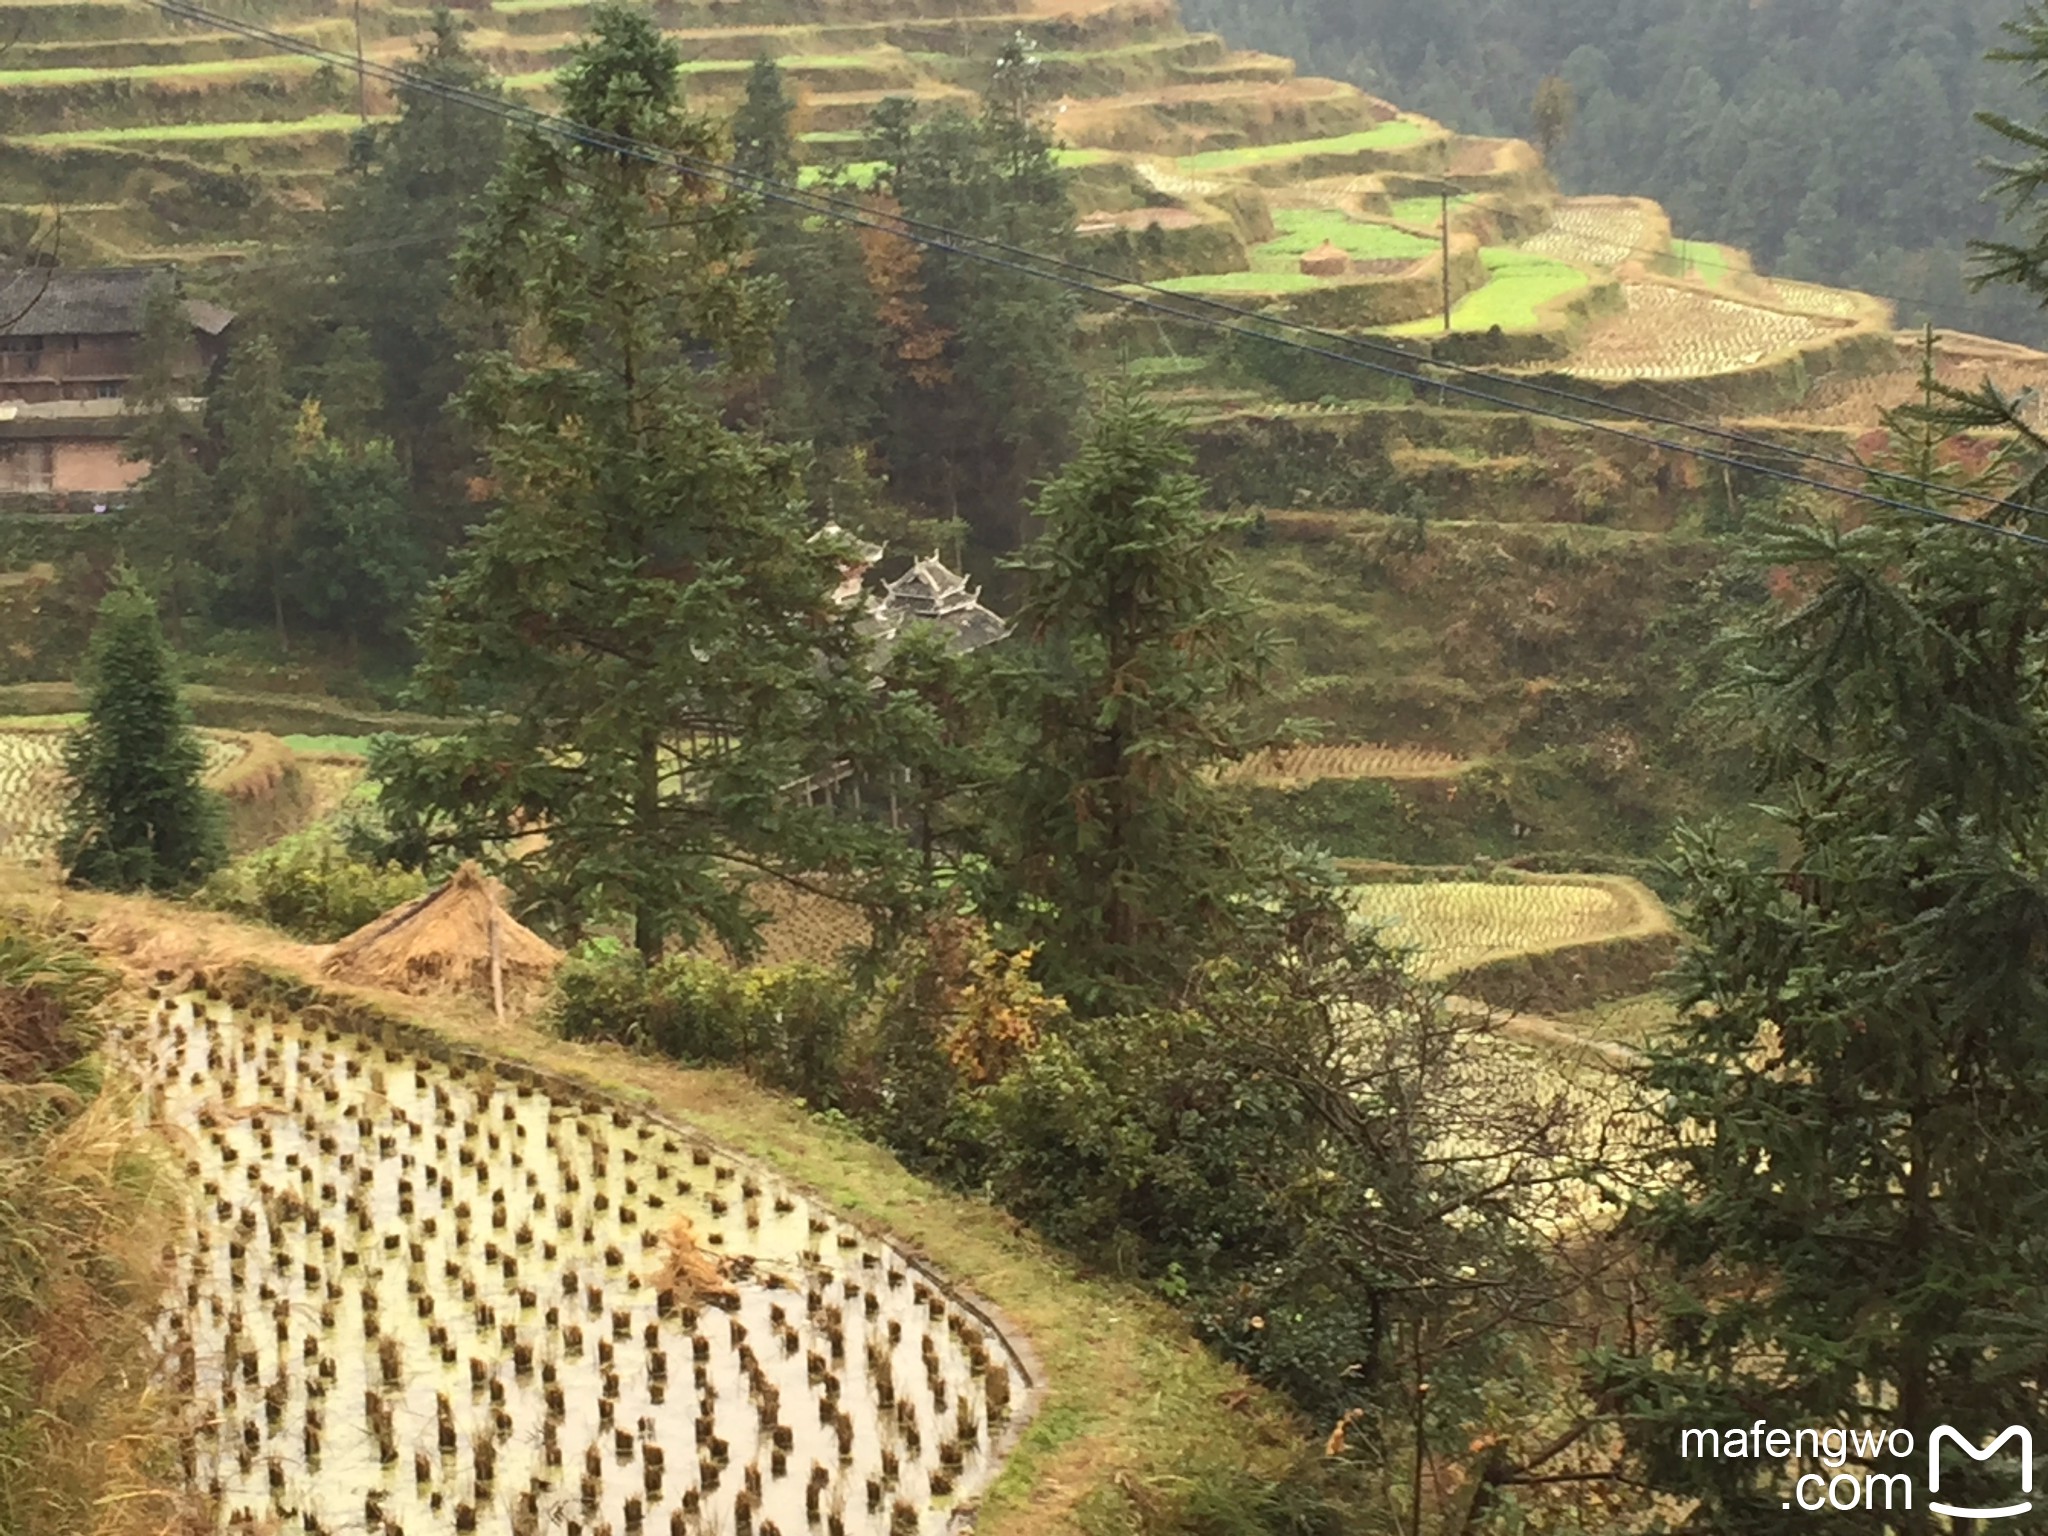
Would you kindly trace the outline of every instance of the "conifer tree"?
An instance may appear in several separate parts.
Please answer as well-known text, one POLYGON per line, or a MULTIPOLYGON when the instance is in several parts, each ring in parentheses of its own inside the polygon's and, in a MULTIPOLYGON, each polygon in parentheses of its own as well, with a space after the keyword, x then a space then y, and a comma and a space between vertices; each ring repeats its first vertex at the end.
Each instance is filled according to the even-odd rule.
MULTIPOLYGON (((427 91, 401 92, 397 120, 364 130, 353 173, 341 179, 327 252, 332 295, 324 301, 339 327, 318 389, 340 427, 354 432, 331 376, 337 355, 355 360, 347 332, 360 331, 363 351, 377 365, 378 433, 391 438, 420 488, 453 505, 442 510, 450 540, 475 514, 457 497, 460 484, 472 471, 471 448, 449 403, 464 383, 460 354, 478 340, 454 290, 454 266, 462 231, 478 213, 484 192, 503 160, 506 130, 500 116, 427 91)), ((500 90, 488 68, 467 48, 462 18, 439 6, 410 71, 435 84, 493 96, 500 90)))
MULTIPOLYGON (((812 540, 795 456, 722 420, 723 392, 766 359, 773 287, 745 273, 749 204, 667 160, 641 159, 535 132, 517 142, 461 258, 464 294, 493 318, 509 345, 477 358, 462 404, 486 449, 496 501, 454 574, 428 599, 420 689, 436 708, 468 711, 468 728, 439 745, 388 748, 375 759, 397 852, 415 863, 443 850, 495 855, 527 898, 566 927, 620 913, 644 957, 706 928, 742 950, 754 931, 753 912, 729 879, 734 868, 811 872, 834 866, 862 833, 783 790, 847 751, 869 707, 857 611, 834 602, 843 551, 812 540)), ((720 133, 683 107, 677 49, 641 11, 606 5, 561 78, 562 111, 599 132, 688 156, 718 158, 720 133)))
POLYGON ((1267 744, 1250 717, 1275 663, 1274 642, 1253 625, 1251 604, 1233 564, 1234 528, 1203 513, 1203 486, 1189 471, 1191 455, 1176 424, 1136 388, 1125 386, 1108 394, 1083 450, 1035 505, 1045 530, 1016 563, 1029 585, 1015 624, 1025 650, 1009 683, 1017 768, 1007 795, 1008 843, 996 863, 1010 881, 1006 914, 1040 945, 1043 977, 1083 1009, 1159 1001, 1228 933, 1232 906, 1259 884, 1247 838, 1213 782, 1213 769, 1267 744))
POLYGON ((284 386, 280 354, 271 339, 259 332, 242 337, 231 354, 220 386, 211 400, 223 449, 215 482, 222 497, 233 581, 243 601, 258 612, 267 606, 281 649, 288 645, 285 598, 292 543, 302 512, 301 487, 293 460, 294 424, 298 410, 284 386))
POLYGON ((793 130, 795 105, 787 93, 784 73, 773 57, 764 54, 755 61, 748 74, 743 100, 732 121, 733 165, 750 176, 793 183, 797 175, 796 141, 793 130))
POLYGON ((67 744, 66 763, 70 792, 58 858, 72 883, 118 889, 177 890, 194 884, 225 861, 219 803, 201 785, 205 756, 178 695, 172 664, 151 599, 131 573, 123 570, 101 605, 87 661, 87 719, 67 744))
MULTIPOLYGON (((1779 1457, 1685 1458, 1680 1431, 1769 1423, 1908 1432, 1923 1455, 1941 1423, 1976 1436, 2032 1419, 2048 1392, 2048 1331, 2041 1328, 2041 1236, 2048 1165, 2041 1115, 2048 1098, 2048 769, 2048 557, 1984 532, 1880 510, 1862 527, 1781 524, 1768 532, 1761 558, 1790 574, 1791 607, 1741 639, 1736 687, 1759 723, 1758 754, 1785 855, 1759 865, 1694 832, 1681 842, 1695 940, 1679 971, 1683 1025, 1653 1053, 1650 1112, 1671 1129, 1669 1161, 1638 1199, 1632 1219, 1667 1265, 1658 1349, 1601 1361, 1598 1375, 1650 1483, 1698 1504, 1685 1528, 1727 1535, 1785 1531, 1789 1476, 1779 1457)), ((1992 488, 1926 413, 1891 418, 1900 454, 1871 478, 1875 491, 1958 513, 1976 508, 1919 483, 1992 488)), ((1964 1506, 2006 1503, 2013 1467, 1944 1467, 1942 1495, 1964 1506)), ((1869 1530, 1869 1514, 1801 1516, 1814 1530, 1869 1530)), ((1857 1454, 1850 1475, 1915 1470, 1857 1454)), ((1883 1517, 1897 1529, 1929 1530, 1925 1508, 1883 1517)))
POLYGON ((121 511, 127 552, 149 572, 168 609, 171 631, 176 635, 186 614, 199 609, 213 584, 208 564, 219 530, 209 478, 195 455, 203 427, 188 408, 187 399, 201 387, 183 369, 192 343, 192 327, 174 279, 167 273, 153 281, 145 294, 135 377, 126 402, 133 421, 123 452, 127 459, 150 466, 121 511))

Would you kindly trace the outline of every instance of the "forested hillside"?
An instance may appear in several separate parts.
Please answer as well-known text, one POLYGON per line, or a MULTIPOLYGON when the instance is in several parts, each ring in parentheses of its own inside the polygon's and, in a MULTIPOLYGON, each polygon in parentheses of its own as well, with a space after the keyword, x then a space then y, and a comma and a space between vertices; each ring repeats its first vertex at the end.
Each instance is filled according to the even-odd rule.
POLYGON ((1464 132, 1543 138, 1531 111, 1540 83, 1553 75, 1570 84, 1574 110, 1549 159, 1566 192, 1648 195, 1669 209, 1678 235, 1720 239, 1749 248, 1761 271, 1852 286, 1899 300, 1902 324, 1921 318, 2035 344, 2043 332, 2031 302, 2008 288, 1969 295, 1963 253, 1966 239, 1993 231, 1999 213, 1981 197, 1988 180, 1978 164, 1996 145, 1971 114, 2013 106, 2017 72, 1983 60, 2016 10, 2007 0, 1389 0, 1186 0, 1187 21, 1353 81, 1464 132))

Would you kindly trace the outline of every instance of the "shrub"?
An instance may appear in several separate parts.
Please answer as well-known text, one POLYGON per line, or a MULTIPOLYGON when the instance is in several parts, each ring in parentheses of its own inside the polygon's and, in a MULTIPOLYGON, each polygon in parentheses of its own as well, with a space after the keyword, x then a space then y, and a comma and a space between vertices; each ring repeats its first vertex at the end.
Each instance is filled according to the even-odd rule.
POLYGON ((985 926, 974 919, 952 916, 937 918, 897 950, 892 965, 855 1023, 846 1051, 845 1102, 867 1132, 891 1147, 911 1167, 971 1184, 979 1183, 987 1153, 973 1096, 1014 1069, 1065 1016, 1065 1007, 1029 977, 1030 951, 1010 955, 996 949, 985 926))
POLYGON ((333 827, 314 827, 239 860, 210 878, 197 895, 204 905, 271 924, 307 942, 329 942, 341 938, 391 908, 425 893, 426 877, 393 864, 372 862, 352 854, 333 827))
POLYGON ((743 972, 701 955, 673 955, 650 967, 616 940, 596 940, 583 945, 558 969, 546 1017, 549 1026, 565 1038, 616 1040, 697 1065, 737 1065, 765 1083, 824 1108, 838 1099, 843 1049, 857 998, 849 981, 832 971, 804 961, 743 972))

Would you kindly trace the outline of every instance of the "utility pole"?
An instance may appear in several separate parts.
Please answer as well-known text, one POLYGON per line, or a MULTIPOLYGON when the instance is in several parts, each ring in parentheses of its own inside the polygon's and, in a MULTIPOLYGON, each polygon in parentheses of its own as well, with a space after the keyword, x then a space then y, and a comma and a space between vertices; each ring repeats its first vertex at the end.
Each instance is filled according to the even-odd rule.
POLYGON ((1441 279, 1442 283, 1443 329, 1447 335, 1452 330, 1452 317, 1451 250, 1449 212, 1451 190, 1448 181, 1440 184, 1441 279))
POLYGON ((361 23, 361 0, 354 0, 353 11, 354 33, 358 83, 358 111, 360 123, 367 124, 366 88, 361 23))

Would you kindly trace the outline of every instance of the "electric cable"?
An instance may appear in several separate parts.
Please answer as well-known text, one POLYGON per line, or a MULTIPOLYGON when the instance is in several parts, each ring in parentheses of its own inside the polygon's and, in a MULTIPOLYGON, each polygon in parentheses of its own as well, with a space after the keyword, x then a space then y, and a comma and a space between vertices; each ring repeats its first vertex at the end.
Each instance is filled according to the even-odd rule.
MULTIPOLYGON (((1055 283, 1084 294, 1247 337, 1412 384, 1424 366, 1603 409, 1611 407, 1570 392, 1488 374, 1484 370, 1417 357, 1399 348, 1278 319, 1198 296, 1184 295, 1063 260, 795 187, 739 168, 634 141, 505 99, 431 80, 409 71, 344 56, 257 25, 216 14, 186 0, 150 0, 165 12, 262 39, 281 49, 373 75, 396 88, 467 105, 589 147, 682 169, 728 187, 808 212, 885 233, 921 246, 1055 283), (1398 357, 1409 366, 1397 367, 1273 333, 1264 327, 1310 335, 1324 341, 1398 357)), ((2048 548, 2048 539, 1999 523, 1981 521, 1605 422, 1504 398, 1446 378, 1426 381, 1439 391, 1829 494, 2048 548)), ((1642 421, 1752 445, 1767 452, 1872 473, 1867 465, 1835 460, 1693 422, 1628 412, 1642 421)), ((2048 516, 2048 512, 1991 495, 1895 476, 1884 476, 1890 483, 1978 502, 2025 516, 2048 516)))

